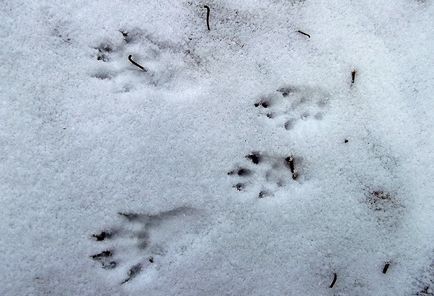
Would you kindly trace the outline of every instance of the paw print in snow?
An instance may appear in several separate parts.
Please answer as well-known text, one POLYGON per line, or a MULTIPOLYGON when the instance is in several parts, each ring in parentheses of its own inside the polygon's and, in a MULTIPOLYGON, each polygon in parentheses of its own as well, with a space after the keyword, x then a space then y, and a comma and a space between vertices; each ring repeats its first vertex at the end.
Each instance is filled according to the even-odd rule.
POLYGON ((378 222, 380 227, 396 227, 401 221, 405 212, 405 208, 400 201, 396 195, 381 189, 377 189, 375 190, 367 190, 365 196, 368 207, 372 212, 375 216, 378 222))
POLYGON ((182 46, 171 42, 162 40, 143 30, 139 29, 125 30, 114 32, 112 36, 101 42, 96 46, 91 46, 94 50, 91 59, 97 61, 97 66, 92 72, 91 76, 97 79, 114 82, 116 92, 128 92, 140 85, 163 86, 168 86, 177 76, 185 74, 187 69, 186 65, 189 61, 182 46))
POLYGON ((91 259, 96 262, 104 269, 108 271, 121 270, 119 274, 123 274, 123 278, 118 281, 121 285, 131 281, 147 268, 150 268, 170 252, 170 247, 184 236, 188 235, 189 231, 194 231, 195 227, 200 220, 195 209, 186 207, 180 207, 173 210, 158 213, 153 215, 132 213, 118 213, 121 219, 120 223, 115 226, 92 235, 92 239, 102 246, 103 250, 90 256, 91 259))
POLYGON ((299 179, 299 167, 300 159, 290 155, 285 157, 275 156, 255 151, 245 156, 246 162, 248 164, 241 165, 237 165, 236 168, 228 172, 228 175, 238 179, 238 181, 233 187, 239 191, 246 191, 249 186, 258 187, 258 198, 263 198, 274 195, 274 194, 279 188, 284 187, 290 183, 299 179))
POLYGON ((277 125, 289 130, 295 127, 299 121, 307 121, 311 119, 318 120, 323 119, 328 103, 328 97, 325 92, 317 88, 297 87, 283 87, 278 89, 275 93, 262 97, 254 103, 254 106, 260 110, 260 114, 266 117, 277 125))

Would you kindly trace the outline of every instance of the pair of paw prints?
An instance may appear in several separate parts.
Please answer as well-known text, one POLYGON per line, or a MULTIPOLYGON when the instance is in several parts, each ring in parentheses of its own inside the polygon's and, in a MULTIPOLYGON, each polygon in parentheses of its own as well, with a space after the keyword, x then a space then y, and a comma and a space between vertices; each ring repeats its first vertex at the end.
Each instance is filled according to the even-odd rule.
POLYGON ((114 226, 94 234, 90 237, 100 245, 100 251, 90 256, 90 258, 104 269, 110 271, 121 270, 118 274, 123 277, 118 280, 121 285, 131 281, 146 269, 153 268, 170 252, 170 244, 175 243, 175 240, 179 240, 182 235, 186 235, 188 230, 197 219, 197 212, 194 208, 180 207, 175 209, 158 213, 153 215, 133 213, 117 213, 122 220, 114 226))
POLYGON ((287 156, 276 156, 255 151, 245 156, 245 164, 235 166, 235 168, 228 172, 228 175, 237 179, 237 183, 232 186, 239 191, 245 191, 250 186, 259 188, 258 198, 263 198, 273 196, 276 191, 292 182, 293 182, 299 179, 299 167, 300 159, 291 155, 287 156))
POLYGON ((291 130, 301 121, 318 120, 322 120, 328 107, 328 95, 323 91, 318 88, 298 87, 281 87, 276 92, 262 97, 254 103, 254 106, 260 110, 260 114, 272 122, 277 126, 282 127, 287 130, 291 130))
POLYGON ((183 51, 180 46, 171 42, 162 40, 143 30, 135 28, 130 30, 124 29, 117 31, 96 46, 91 47, 94 49, 91 59, 98 63, 91 76, 95 78, 107 81, 114 81, 117 92, 127 92, 140 85, 164 86, 173 81, 175 76, 179 74, 184 70, 183 51))

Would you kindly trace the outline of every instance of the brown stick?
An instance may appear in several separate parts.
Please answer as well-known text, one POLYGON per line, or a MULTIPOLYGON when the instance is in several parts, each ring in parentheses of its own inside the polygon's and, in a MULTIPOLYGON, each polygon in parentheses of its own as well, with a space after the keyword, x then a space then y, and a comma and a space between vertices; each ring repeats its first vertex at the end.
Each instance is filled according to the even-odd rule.
POLYGON ((207 18, 206 16, 207 26, 208 30, 210 31, 209 19, 210 15, 210 10, 209 6, 205 5, 204 4, 204 8, 208 9, 207 10, 207 18))
POLYGON ((386 263, 384 266, 383 270, 383 274, 386 274, 388 269, 390 265, 390 263, 386 263))
POLYGON ((334 273, 334 277, 332 282, 330 286, 329 287, 329 288, 333 288, 334 284, 335 285, 337 279, 337 275, 338 274, 334 273))
POLYGON ((292 179, 295 180, 297 179, 298 175, 298 174, 295 168, 295 164, 294 157, 291 155, 284 159, 289 167, 292 174, 292 179))
POLYGON ((133 60, 132 59, 132 55, 129 55, 128 58, 129 61, 134 65, 141 69, 142 71, 147 72, 147 71, 144 67, 137 63, 133 60))
POLYGON ((298 30, 297 32, 306 36, 309 38, 310 38, 312 37, 308 34, 302 31, 298 30))

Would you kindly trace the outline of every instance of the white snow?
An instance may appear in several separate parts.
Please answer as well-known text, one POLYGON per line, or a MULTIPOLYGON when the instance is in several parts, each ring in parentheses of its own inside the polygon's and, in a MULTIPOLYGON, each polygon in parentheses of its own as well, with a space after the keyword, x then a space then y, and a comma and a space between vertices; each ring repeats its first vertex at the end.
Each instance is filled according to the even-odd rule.
POLYGON ((434 116, 434 3, 428 0, 345 1, 341 0, 191 1, 148 0, 108 1, 5 0, 0 3, 0 202, 0 295, 395 295, 434 295, 434 116), (298 176, 295 181, 285 158, 293 155, 298 176), (258 165, 245 157, 253 152, 261 156, 258 165), (128 61, 129 55, 147 69, 146 73, 128 61), (206 4, 210 7, 210 31, 206 30, 206 4), (334 287, 329 288, 335 273, 337 277, 334 287), (238 177, 239 168, 249 173, 238 177), (354 83, 350 80, 353 69, 356 73, 354 83))

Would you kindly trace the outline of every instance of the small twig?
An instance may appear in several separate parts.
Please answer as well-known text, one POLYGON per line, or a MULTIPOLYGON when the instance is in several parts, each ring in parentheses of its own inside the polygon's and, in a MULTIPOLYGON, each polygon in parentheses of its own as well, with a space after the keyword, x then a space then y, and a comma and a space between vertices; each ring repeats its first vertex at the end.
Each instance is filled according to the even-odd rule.
POLYGON ((295 168, 295 164, 294 157, 292 156, 288 156, 285 160, 290 169, 290 170, 292 174, 292 179, 295 180, 297 179, 298 175, 298 174, 295 168))
POLYGON ((383 274, 386 274, 388 269, 390 265, 390 263, 386 263, 384 266, 383 270, 383 274))
POLYGON ((289 166, 292 173, 296 172, 295 171, 295 165, 293 156, 290 156, 286 158, 286 160, 289 166))
POLYGON ((353 70, 351 73, 352 80, 352 84, 354 84, 356 75, 356 72, 357 74, 356 70, 353 70))
POLYGON ((334 273, 334 277, 332 282, 329 287, 329 288, 333 288, 334 284, 335 285, 337 279, 337 275, 338 274, 334 273))
POLYGON ((133 60, 132 59, 132 55, 130 55, 129 54, 128 59, 131 63, 139 68, 145 72, 147 72, 147 71, 144 67, 137 63, 133 60))
POLYGON ((298 30, 297 32, 306 36, 309 38, 310 38, 312 37, 308 34, 302 31, 298 30))
POLYGON ((210 15, 210 10, 209 6, 205 5, 204 4, 204 8, 208 9, 207 10, 207 18, 206 16, 207 26, 208 30, 210 31, 209 19, 210 15))

